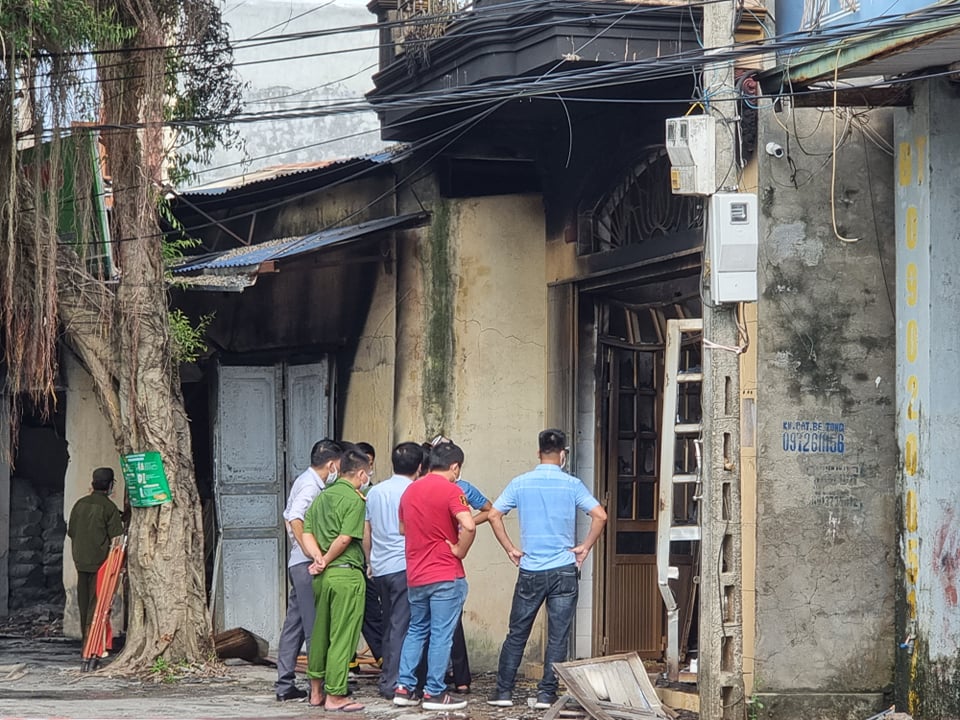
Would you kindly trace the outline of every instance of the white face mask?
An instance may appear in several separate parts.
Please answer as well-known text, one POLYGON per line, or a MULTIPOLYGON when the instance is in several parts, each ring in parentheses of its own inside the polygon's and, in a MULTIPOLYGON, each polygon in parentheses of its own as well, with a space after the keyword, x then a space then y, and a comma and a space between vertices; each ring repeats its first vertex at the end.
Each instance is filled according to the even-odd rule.
POLYGON ((326 481, 328 484, 336 481, 338 477, 338 471, 336 467, 335 467, 330 470, 326 481))
POLYGON ((560 467, 562 470, 566 470, 568 462, 568 456, 566 451, 561 451, 561 460, 560 467))
POLYGON ((365 473, 366 478, 364 482, 360 487, 360 492, 365 492, 371 485, 373 481, 373 474, 371 470, 365 473))

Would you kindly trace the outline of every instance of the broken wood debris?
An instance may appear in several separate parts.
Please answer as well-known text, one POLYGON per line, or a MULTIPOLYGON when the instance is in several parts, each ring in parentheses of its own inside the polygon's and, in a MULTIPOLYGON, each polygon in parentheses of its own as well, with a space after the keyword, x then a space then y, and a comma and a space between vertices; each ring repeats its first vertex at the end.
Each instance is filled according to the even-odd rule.
POLYGON ((0 665, 0 682, 10 682, 18 680, 27 675, 27 663, 15 663, 17 664, 4 665, 0 665))
POLYGON ((638 654, 636 652, 555 664, 554 669, 569 691, 549 709, 543 720, 555 720, 572 699, 596 720, 650 720, 657 718, 668 720, 672 714, 660 701, 638 654))
POLYGON ((215 635, 214 640, 217 657, 221 659, 240 659, 252 662, 260 660, 266 657, 269 647, 267 641, 255 634, 243 628, 235 628, 215 635))

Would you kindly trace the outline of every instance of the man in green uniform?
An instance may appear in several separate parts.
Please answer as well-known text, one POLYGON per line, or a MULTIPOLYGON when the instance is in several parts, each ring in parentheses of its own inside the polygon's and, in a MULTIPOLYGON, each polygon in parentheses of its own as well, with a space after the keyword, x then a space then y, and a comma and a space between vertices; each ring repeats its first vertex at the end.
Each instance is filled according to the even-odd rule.
POLYGON ((307 674, 311 682, 310 705, 323 707, 329 711, 354 712, 365 709, 362 704, 351 702, 348 696, 348 666, 355 653, 363 620, 366 588, 362 542, 365 517, 365 499, 358 489, 370 479, 370 459, 361 451, 351 446, 342 454, 339 477, 318 496, 304 516, 303 549, 314 561, 308 570, 314 575, 313 586, 316 603, 316 616, 309 653, 307 674))
POLYGON ((71 511, 67 532, 72 541, 72 555, 78 573, 77 592, 82 632, 85 640, 96 604, 97 573, 109 553, 111 539, 123 534, 123 526, 119 510, 109 497, 114 484, 114 474, 111 468, 103 467, 93 471, 91 493, 77 501, 71 511))

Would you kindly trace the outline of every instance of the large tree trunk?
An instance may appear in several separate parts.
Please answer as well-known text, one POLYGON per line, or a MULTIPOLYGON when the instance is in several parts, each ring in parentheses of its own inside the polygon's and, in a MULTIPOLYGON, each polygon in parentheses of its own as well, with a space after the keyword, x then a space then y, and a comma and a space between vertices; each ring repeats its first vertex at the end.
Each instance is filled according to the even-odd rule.
MULTIPOLYGON (((147 668, 160 656, 172 661, 205 662, 213 655, 212 628, 206 605, 202 520, 193 464, 189 428, 176 367, 172 359, 167 295, 156 207, 163 139, 158 124, 144 131, 120 130, 105 133, 108 157, 123 161, 109 163, 114 192, 112 235, 118 249, 121 277, 115 295, 98 283, 85 282, 83 269, 68 251, 62 252, 59 272, 61 315, 67 341, 91 373, 104 415, 110 423, 120 454, 153 450, 161 452, 173 502, 150 508, 133 508, 129 530, 128 567, 130 581, 129 622, 126 646, 111 668, 135 671, 147 668)), ((154 123, 161 119, 164 64, 162 52, 133 50, 120 56, 111 54, 101 70, 107 88, 123 88, 123 92, 107 93, 104 104, 105 122, 118 128, 143 122, 154 123)), ((162 37, 143 32, 136 41, 142 48, 163 46, 162 37)), ((138 27, 151 27, 150 18, 138 18, 138 27)))
POLYGON ((165 296, 162 277, 146 283, 147 274, 155 265, 148 243, 130 242, 125 252, 125 278, 115 296, 85 273, 77 257, 65 249, 59 262, 60 312, 66 339, 91 374, 101 407, 112 429, 119 454, 152 450, 161 452, 173 500, 166 504, 149 508, 133 508, 129 532, 128 569, 130 578, 129 621, 125 650, 110 668, 134 671, 146 669, 160 656, 172 661, 203 662, 213 656, 212 631, 205 601, 203 533, 191 451, 191 440, 178 379, 169 359, 165 296))
MULTIPOLYGON (((133 509, 129 532, 130 620, 125 651, 111 667, 133 671, 149 668, 159 656, 173 661, 204 662, 213 656, 212 631, 205 600, 203 537, 188 423, 172 351, 157 203, 165 145, 161 124, 165 108, 175 97, 194 112, 208 109, 215 119, 234 108, 240 93, 232 74, 227 32, 215 0, 83 0, 67 3, 69 12, 34 1, 26 15, 53 18, 48 22, 31 20, 27 29, 17 8, 0 22, 8 40, 0 49, 0 223, 0 330, 7 387, 15 408, 24 396, 41 404, 54 398, 59 331, 92 376, 100 405, 120 454, 153 450, 161 452, 173 500, 158 507, 133 509), (103 122, 111 127, 102 136, 108 148, 108 170, 113 180, 112 236, 121 274, 117 285, 89 272, 85 262, 84 217, 93 213, 80 189, 90 186, 77 161, 74 170, 76 243, 64 242, 60 223, 59 180, 62 173, 60 131, 73 120, 75 98, 83 108, 88 98, 75 83, 87 76, 88 49, 106 50, 95 54, 103 122), (31 166, 18 148, 22 140, 38 144, 51 129, 54 141, 35 146, 31 166), (178 48, 190 51, 175 59, 178 48), (25 32, 28 48, 20 47, 25 32)), ((200 149, 220 132, 195 137, 200 149)))

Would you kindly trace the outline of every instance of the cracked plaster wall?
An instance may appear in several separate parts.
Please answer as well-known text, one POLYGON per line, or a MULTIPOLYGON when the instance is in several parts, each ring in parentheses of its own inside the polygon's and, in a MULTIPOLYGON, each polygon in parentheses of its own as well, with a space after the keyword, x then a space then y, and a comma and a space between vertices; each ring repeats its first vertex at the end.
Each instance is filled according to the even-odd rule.
MULTIPOLYGON (((68 522, 74 503, 91 491, 91 473, 96 467, 113 467, 116 481, 111 499, 122 510, 124 502, 125 487, 111 430, 101 411, 94 391, 92 378, 71 352, 65 351, 62 355, 67 388, 65 406, 65 431, 69 457, 64 479, 64 521, 68 522)), ((67 638, 81 639, 81 631, 76 589, 77 573, 72 558, 71 540, 66 536, 63 554, 63 581, 66 598, 63 621, 63 633, 67 638)), ((114 605, 111 621, 115 631, 124 627, 122 603, 118 602, 114 605)))
MULTIPOLYGON (((544 275, 544 216, 540 196, 501 196, 455 200, 437 200, 432 187, 424 182, 416 187, 417 196, 437 215, 446 215, 449 276, 447 280, 452 294, 452 359, 448 367, 448 397, 442 401, 439 421, 435 411, 427 412, 428 398, 423 397, 427 327, 435 292, 444 285, 430 278, 431 227, 411 232, 399 248, 396 301, 397 317, 395 440, 422 440, 431 433, 444 432, 464 448, 466 458, 463 475, 493 501, 511 478, 536 465, 536 439, 544 421, 547 293, 544 275)), ((465 564, 470 589, 464 612, 464 623, 475 671, 495 670, 501 643, 505 636, 516 573, 487 526, 482 526, 465 564)), ((528 648, 528 658, 542 656, 539 631, 533 631, 528 648)), ((419 208, 417 199, 402 193, 400 213, 419 208)), ((515 539, 520 537, 514 513, 507 516, 507 529, 515 539)), ((388 309, 375 303, 370 317, 384 317, 388 309)))
MULTIPOLYGON (((842 243, 832 232, 830 199, 832 114, 813 109, 784 115, 792 137, 768 113, 762 118, 760 147, 773 140, 789 150, 792 163, 762 154, 759 189, 761 224, 758 377, 757 538, 755 691, 765 696, 763 713, 770 717, 798 717, 817 708, 813 717, 848 717, 881 702, 893 679, 894 641, 896 462, 893 292, 894 288, 892 160, 853 124, 839 117, 836 192, 836 210, 840 234, 860 238, 859 242, 842 243)), ((891 138, 890 114, 874 112, 861 117, 888 142, 891 138)))

